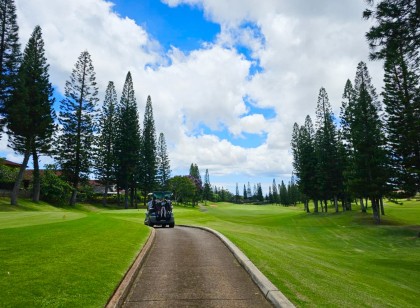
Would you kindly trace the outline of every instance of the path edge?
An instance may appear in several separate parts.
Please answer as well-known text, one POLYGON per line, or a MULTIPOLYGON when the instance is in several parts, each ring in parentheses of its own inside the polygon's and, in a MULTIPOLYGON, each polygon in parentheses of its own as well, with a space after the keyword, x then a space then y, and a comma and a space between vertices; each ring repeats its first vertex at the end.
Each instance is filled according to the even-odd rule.
POLYGON ((152 228, 148 238, 138 254, 134 261, 109 300, 105 306, 107 308, 112 308, 121 307, 129 292, 139 271, 145 260, 146 256, 147 256, 154 241, 156 232, 154 228, 152 228))
POLYGON ((206 227, 185 225, 177 225, 182 227, 197 228, 211 233, 215 235, 225 244, 235 257, 241 265, 248 273, 251 277, 254 282, 259 288, 267 300, 272 303, 275 307, 290 308, 295 307, 279 289, 257 268, 242 251, 225 236, 219 232, 210 228, 206 227))

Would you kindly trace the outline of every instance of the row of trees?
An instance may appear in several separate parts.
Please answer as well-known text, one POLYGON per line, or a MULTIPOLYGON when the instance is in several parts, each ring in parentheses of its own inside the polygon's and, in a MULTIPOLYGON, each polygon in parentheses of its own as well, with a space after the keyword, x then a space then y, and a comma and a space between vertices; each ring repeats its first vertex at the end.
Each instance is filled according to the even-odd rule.
POLYGON ((53 109, 54 102, 53 91, 49 78, 47 62, 41 28, 36 26, 22 54, 20 50, 14 0, 0 0, 1 35, 0 56, 0 110, 3 118, 1 123, 5 128, 9 138, 9 146, 24 157, 22 165, 12 192, 11 204, 17 204, 17 196, 26 167, 32 155, 34 168, 33 179, 33 201, 39 201, 40 188, 39 155, 50 155, 54 158, 63 177, 73 187, 70 202, 71 206, 75 204, 78 188, 94 171, 107 188, 112 184, 125 190, 125 206, 128 206, 129 190, 133 203, 135 191, 140 188, 144 195, 158 187, 166 189, 170 175, 170 168, 165 139, 161 132, 157 141, 153 116, 152 102, 149 95, 147 100, 142 129, 140 125, 131 73, 127 74, 120 101, 118 102, 114 84, 111 80, 106 90, 105 98, 101 111, 98 106, 99 99, 94 67, 89 53, 85 50, 81 53, 69 78, 66 83, 64 99, 60 103, 58 118, 53 109))
MULTIPOLYGON (((327 211, 327 204, 329 200, 334 200, 335 211, 338 211, 338 198, 342 201, 343 210, 347 210, 349 202, 355 197, 363 199, 368 198, 372 201, 372 206, 376 211, 382 197, 387 191, 387 159, 384 134, 382 130, 382 122, 380 116, 380 106, 365 63, 361 62, 357 68, 354 88, 349 79, 345 86, 340 118, 340 129, 334 123, 335 119, 325 88, 320 88, 316 110, 316 121, 314 126, 311 117, 307 116, 304 125, 294 124, 291 144, 294 158, 294 168, 298 177, 299 188, 304 195, 305 210, 309 212, 308 202, 310 198, 314 200, 314 211, 318 213, 318 204, 319 200, 323 211, 327 211)), ((362 203, 362 210, 365 210, 362 203)))
POLYGON ((246 203, 261 203, 280 204, 286 206, 295 205, 303 198, 293 177, 287 185, 283 181, 278 186, 273 178, 273 184, 269 188, 269 193, 264 196, 261 183, 254 184, 252 191, 250 182, 243 186, 243 195, 240 194, 238 183, 236 186, 236 193, 234 194, 224 187, 212 186, 210 182, 210 178, 208 169, 206 169, 203 183, 198 166, 194 163, 190 165, 189 175, 183 176, 175 176, 169 180, 169 187, 174 194, 175 201, 182 203, 192 203, 194 206, 199 201, 246 203))
POLYGON ((292 177, 291 181, 286 185, 283 180, 278 186, 274 178, 272 185, 268 187, 269 193, 264 195, 262 190, 261 183, 254 184, 252 191, 249 181, 248 184, 243 186, 243 193, 244 194, 240 195, 238 184, 236 186, 235 203, 250 202, 257 203, 262 202, 266 202, 272 204, 280 204, 284 206, 294 205, 300 201, 300 193, 297 185, 295 182, 294 177, 292 177))
POLYGON ((371 60, 384 60, 385 73, 384 78, 383 105, 379 100, 370 78, 366 63, 360 62, 357 68, 354 83, 348 80, 344 88, 343 98, 339 122, 333 115, 326 90, 321 88, 316 109, 315 127, 311 119, 308 115, 303 126, 299 126, 296 122, 293 128, 292 145, 294 160, 294 168, 298 177, 299 188, 305 197, 305 208, 309 212, 308 199, 314 199, 314 211, 317 212, 319 200, 323 209, 327 210, 327 201, 332 199, 338 212, 338 199, 342 200, 343 210, 348 209, 352 200, 360 199, 362 211, 366 211, 367 200, 371 201, 374 219, 379 223, 380 214, 384 214, 382 199, 384 195, 399 191, 410 197, 419 191, 420 179, 420 82, 419 57, 420 43, 419 36, 420 26, 419 3, 412 0, 383 0, 375 6, 373 1, 366 1, 371 5, 364 13, 364 18, 372 18, 377 22, 366 35, 371 47, 371 60), (385 106, 384 113, 381 106, 385 106))

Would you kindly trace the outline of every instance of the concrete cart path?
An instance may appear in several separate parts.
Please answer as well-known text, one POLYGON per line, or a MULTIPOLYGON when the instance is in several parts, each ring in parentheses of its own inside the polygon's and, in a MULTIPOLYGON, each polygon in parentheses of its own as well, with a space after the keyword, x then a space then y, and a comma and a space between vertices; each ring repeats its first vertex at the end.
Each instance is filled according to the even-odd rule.
POLYGON ((272 307, 270 303, 266 300, 259 289, 221 240, 211 233, 200 229, 180 227, 172 228, 157 228, 154 243, 129 292, 122 307, 260 307, 272 307))

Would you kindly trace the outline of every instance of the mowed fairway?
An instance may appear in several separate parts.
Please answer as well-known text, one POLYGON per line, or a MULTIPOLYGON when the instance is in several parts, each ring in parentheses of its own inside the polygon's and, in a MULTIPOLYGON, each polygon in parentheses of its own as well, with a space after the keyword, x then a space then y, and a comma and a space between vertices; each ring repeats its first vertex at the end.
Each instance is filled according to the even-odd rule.
MULTIPOLYGON (((418 234, 420 230, 420 202, 411 201, 403 205, 387 204, 383 225, 376 226, 371 223, 371 213, 363 214, 357 209, 347 213, 307 214, 299 207, 237 205, 220 203, 203 206, 194 209, 176 206, 174 210, 177 224, 208 226, 224 234, 237 245, 276 286, 298 307, 418 307, 420 295, 420 248, 418 234)), ((37 205, 22 201, 20 207, 10 207, 5 199, 0 199, 0 307, 103 307, 147 238, 150 229, 143 225, 144 210, 105 210, 86 205, 68 209, 56 208, 44 203, 37 205)))
POLYGON ((211 204, 198 210, 182 208, 176 209, 176 218, 178 223, 208 226, 224 234, 237 245, 276 286, 298 307, 418 307, 420 295, 420 248, 418 234, 420 230, 420 202, 411 201, 402 206, 391 204, 386 205, 383 225, 377 226, 371 224, 371 213, 364 215, 357 210, 348 213, 307 215, 299 207, 263 206, 219 204, 211 204))
POLYGON ((150 231, 143 224, 144 211, 128 211, 129 219, 125 219, 124 215, 116 215, 84 210, 65 210, 52 207, 46 204, 35 206, 26 201, 23 206, 11 209, 8 205, 0 205, 0 255, 0 307, 100 307, 104 306, 147 238, 150 231))

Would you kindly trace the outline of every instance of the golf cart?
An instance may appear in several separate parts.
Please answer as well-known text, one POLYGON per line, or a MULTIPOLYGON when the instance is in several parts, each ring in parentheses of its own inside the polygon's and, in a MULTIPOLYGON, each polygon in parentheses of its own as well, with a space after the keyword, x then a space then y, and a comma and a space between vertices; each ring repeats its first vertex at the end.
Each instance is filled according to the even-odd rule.
POLYGON ((152 227, 155 225, 160 225, 165 228, 167 225, 171 228, 175 227, 175 223, 174 216, 172 210, 172 204, 170 200, 172 196, 172 192, 162 191, 157 191, 148 194, 149 200, 147 204, 147 209, 144 224, 152 227))

